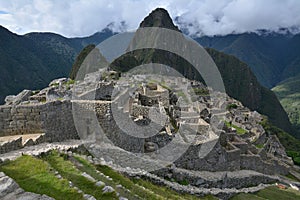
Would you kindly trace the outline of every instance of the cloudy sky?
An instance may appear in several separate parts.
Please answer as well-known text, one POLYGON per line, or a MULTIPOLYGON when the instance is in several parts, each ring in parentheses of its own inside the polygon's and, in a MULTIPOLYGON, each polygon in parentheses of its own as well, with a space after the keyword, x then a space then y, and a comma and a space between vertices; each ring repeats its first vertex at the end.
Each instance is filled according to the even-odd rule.
POLYGON ((189 1, 183 0, 175 0, 171 1, 165 0, 67 0, 0 0, 0 24, 15 33, 22 34, 35 31, 42 32, 53 32, 61 34, 68 37, 83 36, 90 35, 105 28, 109 23, 114 22, 113 30, 117 31, 124 30, 131 30, 137 28, 142 19, 152 10, 158 7, 166 8, 169 12, 172 18, 179 17, 178 23, 182 27, 188 28, 190 34, 196 34, 200 32, 207 35, 226 34, 234 32, 239 32, 254 31, 258 29, 264 29, 277 30, 283 27, 291 27, 295 28, 300 27, 300 0, 193 0, 189 1))

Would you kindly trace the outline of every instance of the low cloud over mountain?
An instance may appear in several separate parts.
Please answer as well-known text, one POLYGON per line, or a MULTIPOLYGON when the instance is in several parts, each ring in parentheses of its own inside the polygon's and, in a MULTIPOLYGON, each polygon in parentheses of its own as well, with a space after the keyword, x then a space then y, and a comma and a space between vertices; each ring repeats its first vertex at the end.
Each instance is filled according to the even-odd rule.
POLYGON ((300 22, 300 0, 288 0, 284 1, 276 0, 221 0, 204 0, 185 2, 187 1, 177 0, 170 1, 164 0, 155 0, 150 2, 145 0, 118 0, 114 1, 104 0, 94 0, 88 1, 80 0, 70 1, 64 0, 42 1, 13 1, 0 1, 0 24, 17 33, 22 34, 33 31, 54 32, 67 36, 86 36, 103 29, 109 24, 114 31, 122 31, 136 28, 141 20, 145 17, 145 13, 148 13, 156 7, 163 7, 170 11, 171 17, 176 20, 180 28, 185 28, 190 34, 195 35, 203 34, 208 35, 222 35, 235 32, 239 33, 264 29, 277 31, 281 28, 291 28, 292 31, 299 32, 300 22))

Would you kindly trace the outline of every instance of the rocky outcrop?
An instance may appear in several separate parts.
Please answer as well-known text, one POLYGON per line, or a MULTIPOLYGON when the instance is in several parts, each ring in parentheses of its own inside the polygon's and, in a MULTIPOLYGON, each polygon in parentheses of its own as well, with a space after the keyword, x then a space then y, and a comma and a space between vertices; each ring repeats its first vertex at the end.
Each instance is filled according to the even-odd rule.
POLYGON ((165 9, 161 8, 158 8, 154 10, 141 22, 140 26, 141 28, 148 27, 159 27, 166 28, 180 32, 180 31, 177 26, 175 26, 167 11, 165 9))
POLYGON ((28 90, 24 90, 16 96, 12 95, 6 97, 5 100, 5 104, 8 105, 15 105, 19 104, 24 101, 27 101, 32 94, 32 91, 28 90))

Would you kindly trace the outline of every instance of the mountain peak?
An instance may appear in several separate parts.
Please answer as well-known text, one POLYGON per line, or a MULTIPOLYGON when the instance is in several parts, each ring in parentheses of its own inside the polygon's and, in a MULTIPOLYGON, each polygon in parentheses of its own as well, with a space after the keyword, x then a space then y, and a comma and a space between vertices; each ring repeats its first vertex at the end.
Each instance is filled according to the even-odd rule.
POLYGON ((169 29, 181 32, 178 28, 179 27, 175 26, 167 10, 166 10, 162 8, 157 8, 154 10, 141 22, 140 27, 140 28, 147 27, 160 27, 169 29))

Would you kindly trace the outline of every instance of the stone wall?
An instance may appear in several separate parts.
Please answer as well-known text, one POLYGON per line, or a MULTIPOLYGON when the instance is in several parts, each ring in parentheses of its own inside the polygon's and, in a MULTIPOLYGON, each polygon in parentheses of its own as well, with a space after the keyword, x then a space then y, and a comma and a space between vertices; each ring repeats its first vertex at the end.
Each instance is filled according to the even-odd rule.
POLYGON ((130 115, 137 118, 138 117, 141 115, 147 117, 149 116, 149 111, 151 107, 138 105, 137 104, 133 104, 131 110, 130 115))
POLYGON ((23 148, 24 147, 35 145, 42 143, 45 141, 45 135, 43 134, 41 135, 39 135, 37 139, 36 137, 34 140, 31 138, 28 139, 24 141, 22 140, 25 140, 21 137, 23 136, 19 136, 14 139, 8 141, 2 142, 0 142, 0 154, 2 154, 19 149, 23 148))
MULTIPOLYGON (((144 152, 146 144, 151 146, 156 145, 158 149, 162 147, 173 139, 169 136, 156 135, 150 138, 140 138, 128 135, 126 131, 122 130, 114 118, 111 108, 111 101, 81 101, 72 105, 72 101, 54 101, 46 103, 31 105, 5 106, 0 106, 0 136, 18 135, 36 133, 45 133, 45 141, 52 142, 79 138, 76 129, 75 123, 76 122, 78 130, 81 134, 101 136, 101 134, 97 134, 101 129, 107 135, 108 141, 125 150, 133 152, 144 152), (75 118, 75 122, 73 116, 72 109, 79 114, 75 118), (98 123, 100 126, 93 126, 98 123)), ((175 163, 177 167, 194 170, 221 171, 233 171, 243 169, 250 169, 269 174, 279 173, 283 175, 287 173, 288 168, 280 163, 275 159, 267 162, 257 155, 246 155, 247 149, 244 144, 237 144, 238 148, 234 145, 231 149, 227 149, 218 142, 204 158, 199 158, 199 151, 201 148, 201 144, 197 145, 191 145, 188 149, 175 163)), ((129 113, 125 113, 121 110, 117 114, 121 122, 127 124, 132 123, 132 119, 129 117, 129 113)), ((1 151, 5 151, 19 147, 19 141, 15 141, 3 147, 1 151)), ((99 140, 105 140, 102 138, 95 138, 99 140)), ((229 138, 231 134, 226 134, 229 138)))
POLYGON ((112 82, 110 83, 99 83, 96 87, 95 85, 95 89, 93 89, 84 93, 79 96, 81 100, 110 100, 114 89, 114 86, 112 82))
POLYGON ((42 104, 40 105, 34 105, 36 106, 31 105, 9 106, 0 106, 0 136, 20 135, 34 133, 40 133, 44 132, 42 128, 43 123, 41 119, 42 114, 41 111, 43 106, 46 106, 42 104))
POLYGON ((274 159, 270 161, 267 162, 262 160, 260 156, 258 155, 241 155, 240 160, 240 164, 242 169, 246 169, 253 170, 263 173, 268 174, 280 174, 287 175, 289 172, 289 168, 288 166, 278 162, 278 160, 274 159))
MULTIPOLYGON (((219 171, 224 171, 231 170, 229 171, 239 170, 240 168, 240 151, 239 149, 235 149, 230 151, 227 151, 223 148, 222 147, 218 141, 217 143, 213 148, 204 158, 200 158, 199 155, 199 151, 201 147, 201 144, 197 145, 193 145, 189 147, 189 148, 175 163, 176 166, 182 168, 193 170, 219 171)), ((214 145, 213 142, 212 145, 214 145)))
POLYGON ((52 142, 57 141, 62 141, 68 139, 74 139, 78 138, 76 130, 74 124, 72 113, 72 105, 70 101, 55 101, 46 103, 25 105, 9 106, 0 106, 0 136, 23 135, 23 134, 46 133, 46 141, 52 142))
POLYGON ((15 140, 5 142, 1 143, 0 141, 0 154, 1 154, 15 150, 22 148, 22 139, 21 137, 15 140))
POLYGON ((146 92, 146 96, 150 97, 148 98, 153 98, 155 101, 157 98, 159 102, 161 102, 163 106, 168 107, 169 105, 169 91, 165 89, 162 89, 158 91, 159 90, 153 90, 147 89, 146 92))

